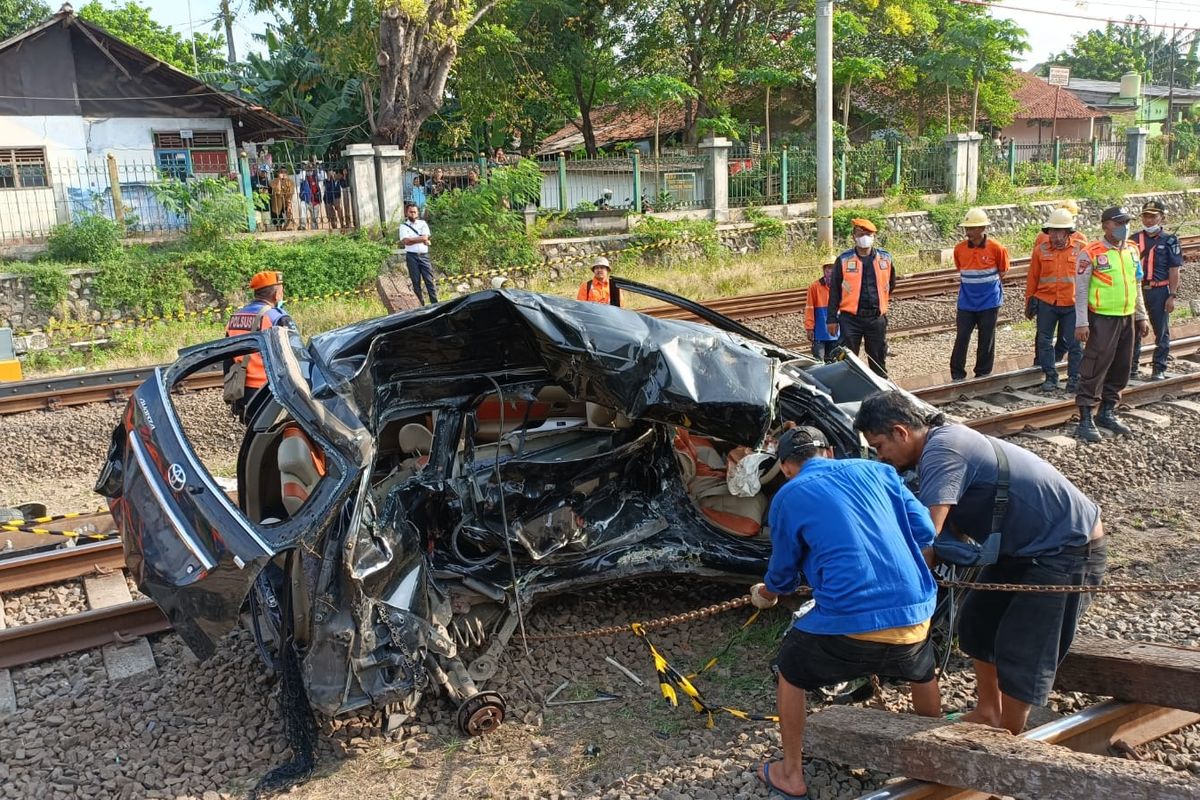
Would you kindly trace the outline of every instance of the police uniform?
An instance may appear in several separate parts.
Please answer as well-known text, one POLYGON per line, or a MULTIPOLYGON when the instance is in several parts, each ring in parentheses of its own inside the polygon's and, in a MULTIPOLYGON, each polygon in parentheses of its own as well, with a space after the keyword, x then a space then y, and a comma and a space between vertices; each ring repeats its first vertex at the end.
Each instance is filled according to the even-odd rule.
MULTIPOLYGON (((1077 328, 1086 320, 1089 332, 1080 369, 1080 378, 1076 401, 1080 411, 1079 435, 1088 440, 1098 440, 1092 421, 1092 408, 1099 400, 1100 410, 1094 424, 1119 432, 1129 431, 1116 419, 1115 410, 1129 377, 1136 323, 1147 318, 1141 287, 1143 276, 1139 252, 1135 244, 1126 238, 1115 244, 1107 236, 1085 247, 1077 261, 1075 295, 1077 328)), ((1125 209, 1113 207, 1103 212, 1102 221, 1127 222, 1131 217, 1125 209)))
MULTIPOLYGON (((895 285, 895 272, 892 256, 886 251, 873 247, 866 256, 860 256, 854 247, 837 257, 829 287, 829 307, 831 316, 830 323, 836 322, 840 327, 840 344, 858 354, 864 343, 869 367, 878 374, 886 378, 887 344, 886 340, 887 318, 890 297, 895 285)), ((868 221, 855 219, 854 223, 873 233, 876 227, 868 221)))
MULTIPOLYGON (((1175 296, 1175 291, 1171 288, 1172 278, 1178 287, 1178 272, 1183 263, 1181 248, 1178 237, 1159 228, 1153 235, 1144 229, 1134 234, 1131 239, 1138 247, 1144 274, 1142 284, 1145 305, 1153 331, 1155 347, 1153 355, 1152 380, 1165 379, 1170 346, 1170 314, 1165 307, 1168 299, 1175 296)), ((1165 213, 1163 206, 1156 199, 1143 204, 1142 212, 1165 213)), ((1131 376, 1137 376, 1137 345, 1141 343, 1135 340, 1135 347, 1131 376)))
MULTIPOLYGON (((291 318, 281 309, 265 300, 255 299, 232 315, 226 327, 226 336, 234 336, 267 329, 271 327, 294 327, 291 318)), ((245 396, 231 405, 231 410, 237 418, 242 419, 246 408, 250 405, 254 397, 268 382, 261 353, 256 352, 248 355, 235 357, 228 363, 239 362, 246 358, 245 396)), ((256 274, 251 281, 251 289, 257 289, 282 283, 282 274, 278 272, 256 274)))

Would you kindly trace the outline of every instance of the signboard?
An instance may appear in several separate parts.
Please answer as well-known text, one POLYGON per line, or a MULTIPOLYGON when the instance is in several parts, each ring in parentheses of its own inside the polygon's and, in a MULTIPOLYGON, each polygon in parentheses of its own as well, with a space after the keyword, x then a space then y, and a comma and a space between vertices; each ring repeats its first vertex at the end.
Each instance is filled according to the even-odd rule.
POLYGON ((671 172, 663 174, 663 179, 666 190, 670 192, 673 197, 674 202, 682 204, 692 204, 696 202, 696 174, 689 172, 671 172))
POLYGON ((180 139, 193 139, 193 131, 190 129, 184 129, 179 131, 180 139))
POLYGON ((1050 67, 1047 82, 1051 85, 1064 87, 1069 85, 1070 71, 1070 67, 1050 67))

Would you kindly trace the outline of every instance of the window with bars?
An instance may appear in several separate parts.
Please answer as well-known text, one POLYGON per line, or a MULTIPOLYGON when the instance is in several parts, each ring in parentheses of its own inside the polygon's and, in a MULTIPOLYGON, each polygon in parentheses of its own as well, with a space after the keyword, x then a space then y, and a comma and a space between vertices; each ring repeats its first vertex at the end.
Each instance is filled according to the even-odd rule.
POLYGON ((178 179, 184 179, 190 175, 224 175, 228 173, 229 167, 226 132, 221 130, 193 130, 189 138, 184 138, 179 131, 162 131, 152 133, 157 161, 163 171, 178 179))
POLYGON ((49 186, 49 180, 46 159, 46 151, 44 147, 31 147, 11 148, 0 147, 0 189, 44 188, 49 186))

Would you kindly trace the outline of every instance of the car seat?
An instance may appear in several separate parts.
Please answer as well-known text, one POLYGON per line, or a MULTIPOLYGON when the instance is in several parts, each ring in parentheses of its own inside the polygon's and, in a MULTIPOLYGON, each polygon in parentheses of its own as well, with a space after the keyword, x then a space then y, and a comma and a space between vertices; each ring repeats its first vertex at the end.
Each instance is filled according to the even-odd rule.
POLYGON ((280 471, 282 503, 290 515, 294 515, 304 504, 325 473, 325 460, 323 454, 297 424, 287 424, 283 430, 283 437, 277 452, 277 463, 280 471))

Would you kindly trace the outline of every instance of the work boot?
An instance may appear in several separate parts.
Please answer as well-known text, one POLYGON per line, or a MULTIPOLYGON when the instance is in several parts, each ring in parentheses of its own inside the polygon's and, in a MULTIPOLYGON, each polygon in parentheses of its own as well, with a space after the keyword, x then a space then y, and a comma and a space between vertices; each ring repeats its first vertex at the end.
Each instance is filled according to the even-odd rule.
POLYGON ((1094 423, 1119 435, 1132 435, 1132 430, 1123 424, 1118 418, 1115 410, 1116 404, 1112 402, 1102 402, 1099 411, 1094 423))
POLYGON ((1144 376, 1145 377, 1136 364, 1131 370, 1130 375, 1130 380, 1144 380, 1144 376))
POLYGON ((1059 387, 1059 382, 1057 374, 1053 375, 1048 375, 1039 389, 1044 392, 1056 391, 1059 387))
POLYGON ((1078 390, 1078 386, 1079 380, 1077 376, 1068 378, 1065 388, 1066 393, 1074 395, 1078 390))
POLYGON ((1155 369, 1152 373, 1149 380, 1154 381, 1159 381, 1166 380, 1168 376, 1165 370, 1159 370, 1155 369))
POLYGON ((1091 406, 1078 406, 1080 419, 1075 436, 1084 441, 1094 443, 1101 441, 1101 437, 1093 419, 1093 415, 1091 406))

